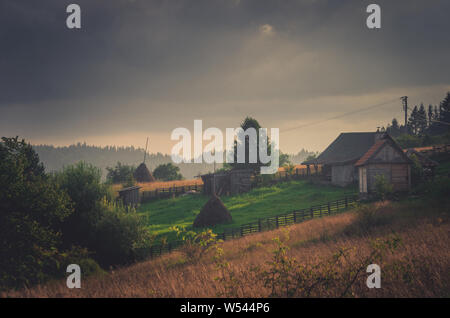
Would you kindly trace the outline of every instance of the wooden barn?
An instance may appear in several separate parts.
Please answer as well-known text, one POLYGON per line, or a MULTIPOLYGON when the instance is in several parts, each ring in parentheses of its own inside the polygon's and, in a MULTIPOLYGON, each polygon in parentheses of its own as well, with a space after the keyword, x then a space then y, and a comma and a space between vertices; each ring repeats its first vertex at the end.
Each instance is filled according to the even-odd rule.
POLYGON ((307 165, 308 172, 310 170, 310 166, 322 165, 322 170, 323 178, 335 185, 344 186, 358 182, 358 172, 355 164, 376 142, 382 138, 384 134, 379 132, 352 132, 350 133, 341 133, 317 158, 303 162, 302 164, 307 165))
POLYGON ((206 174, 201 176, 203 183, 203 193, 209 195, 213 193, 213 186, 215 191, 218 196, 222 195, 229 194, 233 195, 250 191, 251 189, 251 179, 253 172, 252 170, 238 169, 234 169, 236 170, 231 170, 214 173, 206 174))
POLYGON ((142 187, 136 186, 131 186, 133 187, 128 187, 120 190, 118 191, 119 195, 119 197, 122 201, 125 206, 129 206, 136 207, 140 202, 140 198, 139 189, 142 187))
POLYGON ((394 191, 406 191, 410 189, 411 185, 411 161, 404 152, 398 145, 389 135, 385 134, 382 138, 375 143, 356 163, 355 166, 358 170, 359 188, 360 195, 366 195, 372 193, 375 188, 375 184, 376 176, 383 175, 390 184, 392 184, 394 191))

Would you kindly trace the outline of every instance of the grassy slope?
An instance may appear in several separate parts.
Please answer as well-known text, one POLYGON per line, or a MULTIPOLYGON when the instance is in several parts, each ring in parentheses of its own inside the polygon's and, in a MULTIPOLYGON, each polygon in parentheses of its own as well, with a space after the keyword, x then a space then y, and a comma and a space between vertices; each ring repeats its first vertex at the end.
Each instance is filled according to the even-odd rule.
MULTIPOLYGON (((254 189, 248 193, 237 196, 223 197, 221 199, 232 214, 233 219, 232 223, 217 226, 212 229, 219 234, 226 228, 234 227, 255 221, 259 218, 264 218, 289 212, 334 200, 350 194, 354 194, 356 190, 354 187, 348 188, 343 188, 328 186, 312 185, 305 181, 291 181, 293 182, 281 183, 275 186, 258 188, 254 189)), ((174 239, 174 234, 170 232, 169 228, 176 225, 190 227, 203 206, 208 200, 207 196, 199 195, 194 196, 187 196, 153 202, 144 204, 140 207, 139 212, 147 217, 147 221, 152 232, 159 236, 166 236, 170 239, 174 239)))
MULTIPOLYGON (((401 244, 393 254, 387 254, 379 264, 382 269, 382 289, 368 289, 365 284, 367 275, 364 271, 355 282, 348 295, 352 297, 450 297, 450 277, 447 272, 450 265, 450 242, 450 214, 449 206, 435 201, 409 200, 403 202, 382 204, 376 209, 371 217, 359 217, 361 211, 355 210, 333 216, 308 221, 288 227, 290 234, 286 244, 290 247, 288 254, 302 264, 317 264, 322 259, 328 259, 340 248, 350 248, 353 252, 349 257, 349 264, 360 259, 370 253, 370 241, 377 238, 386 239, 395 233, 401 240, 401 244)), ((182 254, 175 252, 156 259, 140 263, 109 273, 104 276, 85 278, 82 289, 70 290, 65 285, 65 280, 57 281, 21 291, 11 291, 0 296, 21 297, 214 297, 227 291, 227 285, 215 278, 221 275, 212 259, 212 255, 206 255, 194 263, 187 263, 182 254)), ((271 290, 249 269, 255 266, 267 266, 267 262, 271 260, 275 246, 272 240, 276 237, 283 237, 283 229, 260 233, 225 242, 222 245, 229 268, 233 273, 235 282, 228 281, 234 294, 239 297, 268 297, 271 290)), ((338 297, 345 286, 339 285, 332 288, 317 288, 312 295, 320 297, 338 297)), ((346 263, 336 269, 338 273, 349 269, 346 263)), ((322 275, 320 267, 317 274, 322 275)))

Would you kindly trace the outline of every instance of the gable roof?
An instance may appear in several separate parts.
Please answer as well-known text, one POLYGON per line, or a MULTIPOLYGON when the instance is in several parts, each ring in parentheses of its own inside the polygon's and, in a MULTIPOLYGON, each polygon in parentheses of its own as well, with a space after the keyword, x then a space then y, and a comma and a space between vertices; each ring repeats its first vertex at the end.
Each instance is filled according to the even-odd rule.
POLYGON ((315 159, 303 162, 303 164, 341 164, 358 160, 374 145, 378 137, 382 136, 382 133, 372 132, 353 132, 351 133, 341 133, 319 156, 315 159))
POLYGON ((399 145, 387 134, 385 134, 382 138, 375 143, 355 164, 355 166, 359 166, 367 164, 385 145, 389 145, 393 147, 404 159, 407 163, 411 163, 411 161, 406 155, 399 145))
POLYGON ((381 147, 386 143, 386 139, 384 139, 377 141, 356 163, 355 162, 355 166, 359 166, 365 164, 371 157, 376 154, 381 147))

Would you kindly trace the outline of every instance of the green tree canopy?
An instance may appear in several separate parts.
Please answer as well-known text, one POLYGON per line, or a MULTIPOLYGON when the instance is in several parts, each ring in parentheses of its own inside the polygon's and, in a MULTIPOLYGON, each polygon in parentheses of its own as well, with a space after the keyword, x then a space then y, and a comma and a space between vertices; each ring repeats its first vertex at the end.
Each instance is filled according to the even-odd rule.
POLYGON ((154 172, 153 170, 153 175, 156 179, 166 181, 179 180, 183 179, 183 177, 179 172, 180 168, 176 166, 171 163, 166 163, 168 164, 162 164, 155 168, 154 172))
POLYGON ((61 224, 72 212, 72 207, 67 195, 56 186, 52 179, 45 175, 43 165, 39 162, 39 158, 30 145, 23 140, 19 141, 18 137, 12 138, 3 137, 0 143, 0 288, 4 286, 15 287, 43 282, 49 273, 49 263, 53 262, 54 251, 61 246, 61 224))
POLYGON ((116 165, 113 167, 108 167, 106 168, 107 172, 107 178, 106 176, 107 181, 111 182, 112 183, 120 183, 129 182, 129 180, 134 178, 133 175, 136 169, 136 167, 132 165, 127 165, 122 163, 118 161, 116 165))

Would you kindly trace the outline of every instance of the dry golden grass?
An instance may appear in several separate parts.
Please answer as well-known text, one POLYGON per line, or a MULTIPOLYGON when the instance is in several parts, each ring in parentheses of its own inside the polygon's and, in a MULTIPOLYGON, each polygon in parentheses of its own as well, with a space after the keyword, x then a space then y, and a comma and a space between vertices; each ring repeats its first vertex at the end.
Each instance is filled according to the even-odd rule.
MULTIPOLYGON (((285 242, 289 247, 288 255, 294 258, 301 264, 318 264, 321 260, 330 258, 340 247, 355 248, 349 255, 348 264, 370 254, 370 240, 389 237, 394 232, 401 240, 401 245, 394 253, 386 255, 379 264, 382 270, 381 289, 368 289, 365 284, 367 275, 364 271, 351 288, 349 295, 355 297, 449 297, 450 276, 447 272, 450 268, 450 223, 448 213, 441 213, 423 204, 419 206, 406 203, 400 203, 379 205, 377 211, 386 221, 375 226, 369 232, 357 233, 359 216, 354 212, 312 220, 289 227, 289 239, 285 242), (421 213, 417 212, 418 207, 422 209, 421 213)), ((12 297, 214 297, 225 294, 227 290, 225 284, 216 278, 221 276, 213 259, 212 251, 196 263, 187 263, 180 251, 157 259, 139 263, 125 268, 115 270, 100 277, 90 277, 82 280, 82 289, 68 289, 65 285, 65 281, 57 281, 25 290, 8 292, 1 295, 12 297)), ((266 261, 271 260, 275 246, 273 238, 282 237, 286 228, 253 235, 223 243, 224 256, 229 265, 228 271, 235 275, 233 286, 236 297, 269 297, 270 291, 250 268, 254 266, 267 267, 266 261)), ((341 291, 337 289, 322 289, 317 290, 312 296, 325 297, 339 296, 341 291)), ((346 263, 337 272, 348 270, 346 263)))
MULTIPOLYGON (((175 187, 189 186, 196 185, 203 185, 203 181, 199 178, 197 179, 184 180, 166 181, 159 181, 144 183, 137 183, 137 185, 141 187, 140 191, 152 191, 157 189, 175 187)), ((112 187, 114 191, 118 191, 122 188, 122 184, 114 184, 112 187)))

